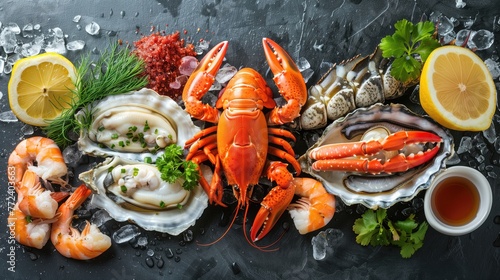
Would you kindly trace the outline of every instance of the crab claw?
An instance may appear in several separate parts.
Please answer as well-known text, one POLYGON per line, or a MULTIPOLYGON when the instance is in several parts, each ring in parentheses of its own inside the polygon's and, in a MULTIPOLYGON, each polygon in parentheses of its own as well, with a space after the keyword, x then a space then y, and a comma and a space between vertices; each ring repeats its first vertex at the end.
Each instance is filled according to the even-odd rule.
POLYGON ((402 149, 405 145, 414 143, 425 142, 439 143, 442 142, 442 138, 434 133, 423 131, 399 131, 394 133, 387 136, 382 143, 382 148, 385 150, 397 150, 402 149))
POLYGON ((272 110, 269 115, 269 124, 272 125, 289 123, 299 116, 301 108, 307 100, 307 89, 303 78, 298 68, 292 58, 288 55, 286 51, 275 42, 267 38, 262 38, 263 46, 265 55, 269 66, 274 75, 273 79, 280 93, 288 103, 283 106, 272 110))
POLYGON ((182 97, 185 104, 186 110, 191 116, 198 119, 215 123, 218 119, 218 109, 202 103, 201 99, 208 91, 214 82, 217 72, 220 68, 227 50, 228 48, 228 41, 223 41, 210 50, 203 58, 186 83, 184 88, 182 97))
POLYGON ((253 223, 250 233, 251 240, 255 242, 265 237, 274 226, 289 205, 294 196, 294 191, 295 187, 292 183, 289 187, 285 188, 278 186, 274 187, 266 196, 261 203, 261 207, 258 212, 253 223))

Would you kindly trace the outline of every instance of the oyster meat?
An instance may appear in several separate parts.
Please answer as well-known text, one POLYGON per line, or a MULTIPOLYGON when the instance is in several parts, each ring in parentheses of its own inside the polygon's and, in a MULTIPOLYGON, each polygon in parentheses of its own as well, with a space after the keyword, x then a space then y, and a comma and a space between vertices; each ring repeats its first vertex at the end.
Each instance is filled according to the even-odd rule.
POLYGON ((198 132, 199 128, 194 125, 189 115, 174 101, 170 97, 158 95, 154 90, 144 88, 138 91, 124 94, 110 96, 88 106, 83 109, 76 115, 83 128, 78 143, 80 150, 87 154, 104 157, 111 156, 117 156, 138 161, 143 161, 148 157, 154 162, 157 156, 161 155, 163 149, 170 144, 177 144, 183 148, 185 142, 198 132))
MULTIPOLYGON (((453 154, 453 139, 450 133, 429 118, 417 115, 401 104, 385 105, 378 103, 367 108, 359 108, 346 116, 335 121, 326 128, 319 140, 306 151, 299 159, 302 170, 321 181, 329 192, 342 198, 346 204, 353 204, 360 203, 370 208, 387 208, 399 201, 407 201, 411 199, 421 190, 428 188, 430 180, 445 167, 445 160, 453 154), (366 174, 357 172, 337 171, 316 171, 312 167, 314 161, 309 155, 315 148, 330 144, 354 142, 372 137, 371 133, 381 134, 379 127, 384 129, 388 134, 403 130, 418 130, 431 132, 439 136, 442 140, 437 153, 430 161, 417 167, 412 168, 407 171, 390 174, 385 173, 379 174, 366 174)), ((411 145, 407 148, 421 148, 420 145, 411 145)), ((416 152, 411 150, 407 153, 416 152)))
MULTIPOLYGON (((118 221, 131 221, 147 230, 152 230, 177 235, 193 225, 208 205, 208 197, 200 185, 190 191, 183 190, 181 181, 171 184, 161 180, 161 175, 155 165, 128 160, 118 157, 110 157, 92 169, 80 174, 79 178, 95 191, 91 200, 91 204, 107 211, 111 217, 118 221)), ((212 173, 209 167, 200 165, 205 177, 211 180, 212 173)))

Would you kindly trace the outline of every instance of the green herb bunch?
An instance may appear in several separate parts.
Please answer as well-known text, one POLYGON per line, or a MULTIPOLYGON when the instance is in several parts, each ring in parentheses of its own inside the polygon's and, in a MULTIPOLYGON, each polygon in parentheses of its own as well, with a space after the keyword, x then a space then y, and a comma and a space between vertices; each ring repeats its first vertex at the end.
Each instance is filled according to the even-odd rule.
POLYGON ((63 111, 59 117, 51 121, 44 129, 47 136, 55 141, 59 146, 63 148, 71 144, 73 141, 70 136, 71 133, 78 133, 82 126, 89 126, 92 120, 91 112, 88 111, 82 123, 75 119, 75 114, 82 108, 93 102, 108 96, 125 93, 131 91, 137 90, 147 85, 147 77, 145 74, 145 62, 135 55, 133 55, 127 47, 121 48, 115 43, 102 53, 98 60, 94 62, 90 60, 90 54, 82 58, 76 70, 77 76, 74 93, 75 97, 71 102, 69 109, 63 111))
POLYGON ((407 20, 403 19, 395 23, 395 34, 384 37, 379 45, 382 52, 382 56, 386 58, 394 58, 391 73, 393 77, 402 82, 407 82, 417 79, 420 75, 423 64, 429 55, 433 50, 441 45, 433 36, 435 29, 434 23, 428 21, 420 22, 415 25, 407 20), (419 55, 419 60, 415 57, 419 55))
POLYGON ((356 219, 352 230, 357 234, 356 241, 359 244, 365 246, 370 245, 374 246, 385 245, 383 246, 394 245, 401 248, 400 253, 403 258, 410 258, 417 250, 423 246, 423 241, 429 225, 424 221, 420 225, 415 221, 413 213, 406 220, 393 222, 388 218, 386 209, 379 208, 378 210, 374 211, 370 209, 365 212, 361 218, 356 219))
POLYGON ((200 176, 198 170, 198 165, 191 161, 187 161, 183 160, 183 151, 181 147, 177 145, 173 144, 166 147, 162 156, 157 158, 156 163, 157 167, 161 173, 161 178, 165 181, 170 183, 174 183, 177 179, 182 178, 184 181, 182 187, 187 190, 193 190, 197 186, 200 176))

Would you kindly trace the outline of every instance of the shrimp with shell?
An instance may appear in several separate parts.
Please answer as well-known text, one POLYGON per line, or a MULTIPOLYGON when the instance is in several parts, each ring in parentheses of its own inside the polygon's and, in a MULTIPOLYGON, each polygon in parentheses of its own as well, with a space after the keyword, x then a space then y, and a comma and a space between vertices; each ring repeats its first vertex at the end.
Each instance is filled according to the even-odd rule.
POLYGON ((61 151, 55 142, 47 137, 35 136, 23 140, 19 143, 11 154, 8 160, 9 170, 14 167, 15 176, 9 176, 9 184, 18 185, 22 180, 22 178, 26 170, 31 170, 44 180, 59 184, 66 184, 66 182, 61 178, 67 174, 67 167, 61 151))
MULTIPOLYGON (((18 195, 18 201, 13 209, 10 213, 8 219, 8 226, 18 242, 23 245, 40 249, 46 244, 50 236, 50 232, 51 228, 50 224, 56 220, 57 218, 53 209, 57 209, 57 201, 50 201, 42 203, 43 207, 40 207, 44 212, 49 213, 44 216, 51 216, 51 219, 34 218, 29 214, 23 213, 29 209, 23 209, 25 205, 25 201, 24 190, 28 189, 38 180, 38 176, 30 171, 26 171, 17 189, 18 195)), ((58 198, 64 198, 62 195, 58 198)))
POLYGON ((54 218, 59 205, 57 204, 69 195, 67 192, 52 192, 42 187, 40 180, 36 173, 27 169, 23 176, 22 182, 16 190, 19 196, 18 200, 19 204, 18 207, 24 214, 33 218, 50 219, 54 218))
POLYGON ((94 258, 100 255, 108 249, 111 245, 111 241, 110 237, 100 232, 96 225, 91 224, 87 221, 85 227, 81 233, 76 229, 72 227, 72 223, 74 211, 87 199, 91 192, 85 185, 80 185, 59 208, 57 212, 59 218, 53 223, 51 233, 51 240, 57 251, 66 257, 81 260, 85 260, 94 258))
POLYGON ((298 230, 300 234, 305 234, 321 228, 329 223, 333 217, 335 212, 335 196, 327 192, 320 182, 310 178, 294 178, 293 183, 295 186, 295 194, 301 197, 295 202, 290 204, 287 208, 294 222, 295 226, 298 230))

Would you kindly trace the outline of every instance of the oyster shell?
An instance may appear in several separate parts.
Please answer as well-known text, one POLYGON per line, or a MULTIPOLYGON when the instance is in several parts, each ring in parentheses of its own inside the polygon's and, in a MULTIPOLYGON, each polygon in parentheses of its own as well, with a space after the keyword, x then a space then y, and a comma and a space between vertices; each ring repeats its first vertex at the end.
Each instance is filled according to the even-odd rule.
MULTIPOLYGON (((79 178, 95 191, 90 203, 108 212, 112 218, 118 221, 131 221, 147 230, 152 230, 177 235, 193 225, 208 205, 208 196, 199 184, 193 191, 185 191, 179 183, 170 184, 161 180, 160 174, 154 165, 123 159, 119 157, 108 158, 94 168, 80 174, 79 178)), ((206 179, 211 180, 212 173, 209 167, 200 165, 206 179)))
POLYGON ((420 190, 427 189, 430 181, 445 165, 445 160, 453 154, 453 139, 450 133, 438 125, 429 118, 417 115, 401 104, 385 105, 378 103, 367 108, 359 108, 346 116, 335 121, 327 127, 318 141, 305 152, 299 159, 302 170, 321 181, 329 192, 340 197, 347 205, 360 203, 370 208, 387 208, 400 201, 407 201, 413 198, 420 190), (311 168, 313 160, 309 158, 309 152, 316 147, 327 144, 359 141, 365 132, 378 126, 384 127, 390 133, 402 130, 419 130, 430 131, 440 136, 443 140, 438 153, 431 161, 418 167, 413 168, 403 173, 375 175, 336 171, 316 171, 311 168))
POLYGON ((183 148, 185 142, 200 130, 192 121, 190 116, 174 101, 170 97, 161 96, 151 89, 144 88, 138 91, 124 94, 109 96, 84 108, 77 114, 77 118, 83 125, 78 142, 79 148, 83 153, 102 157, 115 156, 138 161, 143 161, 148 157, 154 162, 158 156, 162 154, 162 149, 168 145, 175 143, 183 148))

